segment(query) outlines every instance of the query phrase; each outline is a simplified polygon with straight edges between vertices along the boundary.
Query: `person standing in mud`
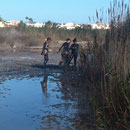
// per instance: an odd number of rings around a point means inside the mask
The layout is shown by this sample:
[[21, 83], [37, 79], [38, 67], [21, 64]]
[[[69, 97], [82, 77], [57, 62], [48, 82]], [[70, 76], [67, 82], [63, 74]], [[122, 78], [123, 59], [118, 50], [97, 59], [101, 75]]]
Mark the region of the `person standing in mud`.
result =
[[48, 53], [49, 49], [48, 51], [49, 43], [51, 42], [51, 38], [47, 38], [46, 42], [44, 43], [41, 55], [44, 55], [44, 65], [45, 67], [49, 59], [48, 57]]
[[[71, 55], [71, 60], [74, 58], [74, 65], [76, 66], [77, 65], [77, 61], [79, 48], [79, 43], [78, 45], [77, 40], [76, 37], [73, 41], [73, 43], [70, 48], [71, 52], [72, 50]], [[71, 62], [72, 61], [70, 61], [70, 62]]]
[[62, 58], [62, 62], [61, 60], [60, 65], [64, 62], [66, 56], [67, 57], [69, 54], [69, 49], [71, 41], [69, 37], [68, 40], [67, 38], [65, 43], [63, 43], [58, 52], [60, 52], [62, 48], [61, 56]]

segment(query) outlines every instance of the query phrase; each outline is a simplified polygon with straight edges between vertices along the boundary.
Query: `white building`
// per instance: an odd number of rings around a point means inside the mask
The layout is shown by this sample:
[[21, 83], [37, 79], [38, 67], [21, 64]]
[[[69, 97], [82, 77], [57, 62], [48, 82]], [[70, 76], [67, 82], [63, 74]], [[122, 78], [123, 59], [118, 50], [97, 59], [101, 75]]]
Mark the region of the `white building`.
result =
[[69, 30], [74, 29], [77, 27], [80, 27], [80, 25], [72, 23], [68, 23], [64, 24], [60, 24], [59, 25], [58, 24], [59, 28], [64, 28]]
[[17, 21], [13, 20], [14, 21], [7, 21], [5, 24], [8, 26], [19, 26], [17, 25], [21, 22], [19, 21]]
[[32, 27], [41, 28], [45, 26], [45, 23], [26, 23], [26, 25]]
[[110, 29], [110, 25], [108, 24], [103, 24], [97, 23], [95, 24], [91, 24], [91, 28], [94, 29]]
[[0, 28], [2, 28], [6, 27], [5, 23], [1, 21], [0, 22]]

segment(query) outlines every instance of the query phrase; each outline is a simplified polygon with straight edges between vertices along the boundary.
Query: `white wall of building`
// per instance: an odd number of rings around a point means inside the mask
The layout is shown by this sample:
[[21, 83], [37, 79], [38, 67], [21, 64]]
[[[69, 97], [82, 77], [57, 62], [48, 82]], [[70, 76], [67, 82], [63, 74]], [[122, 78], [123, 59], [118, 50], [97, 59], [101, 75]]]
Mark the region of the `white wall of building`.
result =
[[17, 21], [13, 20], [14, 21], [7, 21], [6, 24], [8, 26], [17, 26], [20, 22], [21, 21]]
[[94, 29], [110, 29], [110, 28], [109, 24], [91, 24], [91, 28]]
[[4, 23], [0, 21], [0, 28], [6, 27]]
[[64, 24], [60, 24], [58, 25], [60, 29], [61, 28], [65, 28], [69, 30], [74, 29], [77, 27], [80, 27], [80, 25], [72, 23], [68, 23]]
[[[64, 24], [58, 24], [57, 27], [62, 28], [69, 29], [67, 30], [75, 29], [77, 27], [81, 27], [81, 25], [72, 23], [66, 23]], [[90, 25], [92, 29], [110, 29], [110, 25], [108, 24], [102, 24], [99, 23], [95, 24], [87, 24]], [[17, 21], [13, 20], [14, 21], [0, 22], [0, 27], [5, 27], [8, 26], [6, 27], [13, 26], [17, 26], [20, 22], [21, 21]], [[26, 25], [32, 27], [41, 28], [45, 26], [45, 23], [26, 23]]]
[[45, 23], [26, 23], [27, 26], [33, 27], [40, 28], [45, 26]]

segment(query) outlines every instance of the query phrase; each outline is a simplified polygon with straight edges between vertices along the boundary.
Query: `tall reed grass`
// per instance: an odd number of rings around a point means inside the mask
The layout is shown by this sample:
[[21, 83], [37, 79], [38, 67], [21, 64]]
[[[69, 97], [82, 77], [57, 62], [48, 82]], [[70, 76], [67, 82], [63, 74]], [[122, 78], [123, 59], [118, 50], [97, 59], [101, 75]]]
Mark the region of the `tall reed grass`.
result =
[[[90, 49], [84, 50], [81, 52], [81, 56], [80, 69], [85, 78], [89, 79], [89, 80], [93, 87], [94, 102], [96, 107], [96, 111], [95, 111], [97, 123], [97, 129], [116, 130], [125, 130], [130, 129], [130, 73], [130, 2], [129, 2], [125, 4], [123, 0], [122, 1], [114, 0], [114, 2], [110, 4], [110, 8], [108, 10], [108, 17], [111, 27], [109, 28], [111, 29], [106, 31], [100, 36], [98, 31], [95, 31], [94, 40], [94, 46], [92, 47], [87, 47]], [[103, 17], [99, 18], [100, 15], [96, 11], [97, 19], [100, 19], [100, 22], [103, 22]]]

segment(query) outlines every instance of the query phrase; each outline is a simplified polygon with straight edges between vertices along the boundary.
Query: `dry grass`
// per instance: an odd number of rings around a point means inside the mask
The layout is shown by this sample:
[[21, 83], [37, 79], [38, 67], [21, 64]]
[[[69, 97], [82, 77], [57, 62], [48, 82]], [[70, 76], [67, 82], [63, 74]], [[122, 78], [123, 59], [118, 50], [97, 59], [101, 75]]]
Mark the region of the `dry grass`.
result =
[[[95, 98], [94, 98], [96, 106], [97, 128], [97, 129], [124, 130], [130, 129], [130, 97], [129, 99], [130, 91], [130, 56], [130, 15], [129, 6], [130, 4], [124, 4], [123, 0], [121, 3], [116, 0], [114, 2], [108, 10], [108, 16], [111, 22], [111, 29], [106, 31], [105, 34], [101, 38], [97, 31], [94, 38], [94, 46], [88, 50], [84, 50], [84, 53], [82, 50], [81, 57], [81, 62], [80, 66], [81, 70], [86, 76], [94, 87], [93, 89]], [[99, 15], [97, 12], [97, 14], [99, 20]]]
[[65, 41], [65, 39], [69, 37], [73, 40], [73, 38], [77, 37], [78, 41], [91, 41], [93, 36], [94, 31], [90, 29], [82, 28], [77, 28], [73, 30], [60, 29], [56, 27], [48, 28], [50, 27], [46, 26], [42, 28], [27, 27], [22, 21], [18, 26], [19, 27], [5, 28], [1, 28], [0, 31], [0, 42], [1, 46], [3, 44], [11, 47], [11, 48], [15, 45], [19, 48], [24, 48], [34, 46], [42, 46], [43, 44], [43, 43], [47, 37], [51, 37], [52, 39], [51, 49], [55, 50], [56, 46], [60, 47], [61, 44], [57, 45], [59, 42], [60, 41]]

